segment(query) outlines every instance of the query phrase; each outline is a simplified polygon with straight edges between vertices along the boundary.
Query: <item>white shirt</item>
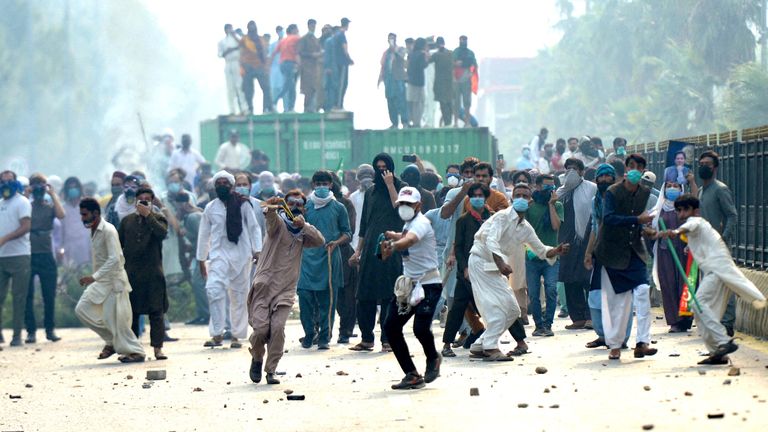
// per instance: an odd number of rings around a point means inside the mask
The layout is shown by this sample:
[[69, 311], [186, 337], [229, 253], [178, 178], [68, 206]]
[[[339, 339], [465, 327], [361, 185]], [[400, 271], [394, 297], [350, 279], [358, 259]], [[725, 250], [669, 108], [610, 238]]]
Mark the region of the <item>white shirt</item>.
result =
[[203, 213], [199, 230], [196, 257], [198, 261], [210, 260], [224, 262], [237, 274], [242, 270], [254, 254], [262, 251], [262, 235], [260, 227], [256, 219], [250, 202], [244, 202], [241, 206], [241, 213], [243, 229], [237, 244], [228, 240], [226, 226], [226, 206], [220, 199], [216, 198], [207, 205]]
[[524, 261], [518, 268], [519, 259], [513, 259], [520, 257], [524, 259], [524, 245], [528, 245], [533, 252], [541, 259], [546, 259], [551, 266], [556, 262], [556, 258], [546, 258], [546, 253], [553, 248], [543, 244], [536, 235], [533, 227], [527, 221], [519, 219], [517, 212], [513, 208], [509, 207], [494, 214], [482, 225], [474, 237], [474, 243], [470, 253], [491, 263], [485, 270], [496, 271], [493, 254], [497, 255], [507, 262], [512, 263], [515, 274], [519, 273], [525, 277], [525, 266]]
[[228, 35], [218, 43], [218, 56], [224, 58], [228, 62], [232, 62], [239, 61], [240, 57], [240, 53], [239, 49], [236, 49], [224, 56], [224, 52], [229, 49], [234, 48], [239, 48], [239, 43], [232, 35]]
[[[539, 143], [540, 139], [539, 135], [535, 135], [529, 143], [529, 146], [531, 154], [531, 159], [534, 163], [534, 164], [538, 161], [540, 157], [539, 153], [540, 149]], [[543, 147], [545, 143], [541, 142], [541, 147]]]
[[[438, 263], [436, 249], [436, 238], [430, 221], [424, 215], [419, 212], [413, 219], [405, 223], [402, 230], [416, 235], [418, 242], [409, 248], [407, 257], [404, 253], [402, 257], [403, 265], [403, 274], [408, 277], [419, 278], [428, 272], [438, 268]], [[437, 278], [421, 280], [422, 285], [426, 284], [441, 283], [441, 279], [438, 274]]]
[[192, 185], [199, 165], [206, 162], [205, 158], [200, 153], [195, 150], [190, 148], [188, 152], [181, 149], [175, 149], [172, 154], [169, 163], [169, 170], [180, 168], [186, 172], [185, 181]]
[[[21, 220], [25, 218], [31, 218], [31, 205], [29, 200], [24, 196], [17, 193], [8, 199], [0, 198], [0, 237], [5, 236], [17, 230], [21, 225]], [[24, 235], [9, 241], [0, 247], [0, 257], [4, 257], [27, 256], [31, 255], [31, 246], [29, 232]]]
[[540, 157], [536, 163], [536, 168], [539, 172], [541, 174], [548, 174], [551, 172], [550, 163], [546, 158], [542, 157]]
[[248, 164], [250, 160], [250, 150], [243, 144], [239, 142], [234, 146], [228, 141], [221, 144], [216, 155], [215, 162], [219, 169], [231, 169], [240, 170], [245, 168]]
[[707, 272], [715, 271], [719, 268], [725, 266], [733, 265], [732, 257], [728, 248], [723, 241], [721, 236], [711, 225], [711, 224], [701, 217], [689, 217], [687, 221], [678, 228], [688, 230], [688, 246], [701, 269]]
[[358, 245], [359, 239], [359, 232], [361, 221], [362, 212], [364, 201], [365, 192], [361, 191], [358, 189], [349, 196], [350, 201], [352, 202], [356, 213], [355, 222], [355, 230], [351, 244], [352, 248], [356, 250]]
[[125, 262], [117, 231], [114, 226], [101, 218], [97, 230], [91, 234], [91, 253], [94, 272], [92, 276], [95, 282], [89, 286], [81, 297], [96, 304], [101, 304], [111, 292], [119, 292], [125, 290], [132, 291], [124, 268]]

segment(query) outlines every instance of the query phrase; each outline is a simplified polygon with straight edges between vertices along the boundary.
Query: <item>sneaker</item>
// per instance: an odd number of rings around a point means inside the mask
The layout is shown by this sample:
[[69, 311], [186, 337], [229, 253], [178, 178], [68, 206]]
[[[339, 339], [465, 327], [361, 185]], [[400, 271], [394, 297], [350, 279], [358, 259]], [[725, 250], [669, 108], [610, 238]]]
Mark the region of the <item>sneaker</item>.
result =
[[22, 340], [20, 334], [17, 334], [13, 335], [12, 339], [9, 345], [12, 347], [22, 346]]
[[47, 330], [46, 333], [46, 339], [52, 342], [57, 342], [61, 340], [61, 338], [56, 335], [54, 331], [55, 330]]
[[562, 309], [561, 309], [557, 316], [559, 317], [557, 318], [567, 318], [569, 315], [567, 311]]
[[427, 364], [426, 369], [424, 376], [424, 382], [430, 383], [436, 380], [440, 375], [440, 369], [442, 361], [442, 357], [439, 353], [437, 358], [433, 360], [427, 360]]
[[262, 362], [259, 362], [252, 358], [251, 363], [249, 370], [249, 376], [251, 380], [255, 383], [259, 383], [262, 378]]
[[442, 357], [456, 357], [456, 355], [453, 350], [449, 347], [445, 348], [441, 351], [441, 353]]
[[424, 378], [415, 372], [409, 372], [398, 384], [394, 384], [390, 387], [394, 390], [400, 390], [419, 389], [424, 387], [425, 383]]
[[533, 336], [537, 337], [541, 336], [545, 336], [545, 329], [542, 327], [536, 327], [534, 331], [530, 334]]
[[543, 336], [547, 337], [551, 337], [555, 336], [554, 332], [552, 331], [551, 327], [547, 326], [549, 327], [545, 327], [543, 332]]
[[28, 335], [24, 342], [27, 344], [35, 344], [36, 342], [36, 337], [35, 333], [28, 333]]

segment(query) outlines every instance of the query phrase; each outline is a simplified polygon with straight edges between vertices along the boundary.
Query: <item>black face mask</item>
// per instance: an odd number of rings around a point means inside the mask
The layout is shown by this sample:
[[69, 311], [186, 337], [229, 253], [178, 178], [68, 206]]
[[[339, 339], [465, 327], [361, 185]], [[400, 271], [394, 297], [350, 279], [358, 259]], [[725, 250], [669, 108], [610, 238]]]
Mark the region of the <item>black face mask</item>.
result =
[[32, 190], [32, 194], [35, 200], [40, 200], [44, 198], [46, 191], [46, 190], [44, 186], [34, 186]]
[[533, 192], [532, 197], [535, 202], [544, 205], [548, 204], [548, 203], [551, 198], [552, 191], [550, 190], [538, 190]]
[[714, 177], [714, 172], [712, 168], [706, 165], [700, 165], [699, 168], [698, 173], [700, 178], [704, 180], [708, 180]]
[[599, 191], [601, 195], [605, 193], [610, 186], [612, 185], [612, 183], [606, 182], [598, 182], [597, 185]]
[[229, 199], [231, 192], [231, 188], [228, 186], [216, 186], [215, 188], [215, 192], [218, 198], [222, 201], [226, 201]]

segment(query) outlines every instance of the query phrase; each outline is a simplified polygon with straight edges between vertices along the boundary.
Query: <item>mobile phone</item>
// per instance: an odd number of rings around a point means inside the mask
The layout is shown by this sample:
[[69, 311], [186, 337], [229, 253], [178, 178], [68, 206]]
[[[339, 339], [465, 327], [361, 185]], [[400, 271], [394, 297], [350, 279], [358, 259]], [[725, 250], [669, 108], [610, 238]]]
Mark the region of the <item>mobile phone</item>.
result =
[[140, 203], [139, 204], [143, 205], [144, 206], [149, 207], [149, 202], [147, 201], [142, 200], [138, 202]]
[[408, 162], [412, 163], [416, 162], [417, 158], [415, 154], [411, 154], [409, 155], [403, 155], [402, 160], [404, 162]]
[[501, 153], [497, 155], [497, 160], [504, 160], [504, 158], [503, 153], [502, 155]]

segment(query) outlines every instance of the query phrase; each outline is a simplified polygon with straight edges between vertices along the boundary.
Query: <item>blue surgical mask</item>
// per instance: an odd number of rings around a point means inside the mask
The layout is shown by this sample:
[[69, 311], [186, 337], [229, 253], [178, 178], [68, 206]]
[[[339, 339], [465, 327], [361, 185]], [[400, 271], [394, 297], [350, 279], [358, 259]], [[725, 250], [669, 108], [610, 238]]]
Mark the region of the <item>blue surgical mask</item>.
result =
[[239, 186], [235, 188], [235, 192], [240, 195], [243, 196], [249, 196], [250, 190], [251, 189], [247, 186]]
[[177, 182], [172, 182], [167, 185], [167, 187], [169, 192], [175, 194], [180, 192], [181, 190], [181, 184]]
[[438, 183], [436, 186], [435, 192], [440, 192], [444, 187], [443, 183]]
[[521, 198], [515, 198], [512, 203], [513, 205], [514, 210], [518, 211], [519, 212], [525, 212], [528, 210], [529, 204], [527, 199], [525, 198], [519, 197]]
[[471, 207], [477, 210], [481, 209], [484, 207], [485, 203], [485, 198], [483, 197], [470, 197], [469, 200]]
[[642, 173], [638, 170], [630, 170], [627, 174], [627, 179], [631, 184], [636, 185], [639, 183], [642, 177]]
[[555, 186], [553, 185], [543, 185], [542, 187], [542, 191], [546, 192], [550, 192], [555, 190]]
[[71, 187], [67, 189], [67, 194], [68, 198], [73, 199], [79, 198], [81, 193], [79, 188], [75, 187]]
[[665, 191], [665, 196], [667, 200], [674, 201], [681, 195], [681, 190], [677, 188], [667, 188]]
[[626, 148], [622, 146], [616, 149], [616, 155], [622, 157], [626, 155]]
[[324, 186], [320, 186], [316, 188], [315, 187], [314, 193], [316, 197], [323, 199], [328, 197], [330, 192], [329, 188]]
[[264, 196], [270, 197], [275, 195], [275, 192], [273, 187], [267, 187], [263, 189], [262, 189], [261, 193], [263, 197]]

